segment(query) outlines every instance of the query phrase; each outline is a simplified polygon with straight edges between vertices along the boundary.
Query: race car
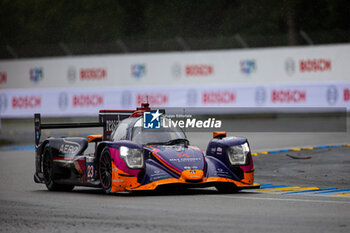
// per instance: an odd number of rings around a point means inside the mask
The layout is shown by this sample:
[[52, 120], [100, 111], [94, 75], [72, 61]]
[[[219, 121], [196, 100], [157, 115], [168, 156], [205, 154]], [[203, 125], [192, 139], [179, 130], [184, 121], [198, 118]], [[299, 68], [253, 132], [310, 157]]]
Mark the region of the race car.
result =
[[[246, 138], [238, 137], [227, 137], [225, 132], [213, 132], [213, 139], [210, 140], [205, 153], [196, 146], [192, 146], [181, 128], [177, 127], [166, 127], [150, 130], [144, 129], [144, 120], [145, 114], [151, 112], [147, 102], [135, 111], [113, 110], [100, 110], [98, 123], [42, 124], [40, 114], [34, 115], [35, 127], [36, 159], [35, 158], [36, 170], [33, 180], [37, 183], [44, 183], [49, 191], [70, 191], [76, 186], [84, 186], [100, 188], [107, 193], [144, 191], [148, 190], [193, 188], [202, 187], [214, 187], [220, 192], [227, 193], [236, 192], [243, 189], [255, 189], [260, 187], [254, 184], [254, 167], [249, 144]], [[82, 127], [103, 127], [103, 135], [89, 135], [85, 137], [62, 137], [58, 138], [50, 137], [40, 142], [41, 129], [66, 128], [80, 128]], [[92, 153], [86, 153], [89, 143], [94, 148]]]

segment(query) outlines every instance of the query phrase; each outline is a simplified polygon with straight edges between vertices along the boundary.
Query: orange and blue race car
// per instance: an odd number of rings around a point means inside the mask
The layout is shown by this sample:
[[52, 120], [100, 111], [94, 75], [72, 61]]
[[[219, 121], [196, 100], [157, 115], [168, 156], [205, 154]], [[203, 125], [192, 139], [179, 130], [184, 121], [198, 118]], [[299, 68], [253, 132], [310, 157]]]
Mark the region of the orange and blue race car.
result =
[[[225, 132], [213, 132], [213, 138], [209, 142], [205, 153], [196, 146], [192, 146], [181, 128], [175, 127], [162, 127], [150, 130], [144, 128], [145, 114], [151, 112], [149, 104], [145, 103], [135, 111], [113, 110], [100, 110], [98, 123], [91, 123], [42, 124], [40, 114], [34, 115], [35, 127], [36, 159], [35, 158], [36, 170], [33, 180], [37, 183], [44, 183], [49, 191], [70, 191], [76, 186], [82, 186], [102, 188], [105, 193], [126, 192], [166, 189], [194, 188], [203, 187], [214, 187], [220, 192], [226, 193], [235, 192], [244, 189], [260, 188], [254, 183], [254, 167], [249, 144], [246, 138], [238, 137], [227, 137]], [[50, 137], [42, 141], [40, 139], [42, 129], [66, 128], [82, 128], [85, 127], [103, 127], [103, 135], [90, 135], [86, 137]], [[89, 144], [94, 148], [92, 153], [86, 152]], [[159, 117], [155, 113], [153, 117]]]

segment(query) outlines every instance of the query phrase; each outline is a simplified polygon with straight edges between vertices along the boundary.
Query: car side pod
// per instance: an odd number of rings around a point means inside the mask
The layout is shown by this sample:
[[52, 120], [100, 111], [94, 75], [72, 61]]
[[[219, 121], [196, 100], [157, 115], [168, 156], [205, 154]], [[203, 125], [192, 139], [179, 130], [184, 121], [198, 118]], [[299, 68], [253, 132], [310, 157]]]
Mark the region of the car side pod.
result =
[[[213, 135], [214, 138], [210, 140], [207, 149], [206, 154], [209, 158], [212, 157], [222, 162], [226, 168], [228, 168], [240, 181], [234, 181], [236, 185], [239, 189], [248, 187], [252, 186], [254, 189], [254, 167], [248, 141], [246, 138], [240, 137], [226, 137], [225, 132], [214, 132]], [[238, 154], [241, 159], [234, 161], [235, 157], [232, 157], [233, 150]], [[242, 159], [244, 155], [246, 159]]]

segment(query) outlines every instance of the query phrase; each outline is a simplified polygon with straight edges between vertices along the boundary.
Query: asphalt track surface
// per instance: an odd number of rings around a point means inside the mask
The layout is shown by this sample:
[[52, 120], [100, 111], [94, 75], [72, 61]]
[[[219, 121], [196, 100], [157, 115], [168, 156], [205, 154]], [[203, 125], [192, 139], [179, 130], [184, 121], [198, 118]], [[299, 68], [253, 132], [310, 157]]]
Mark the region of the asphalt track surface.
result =
[[[105, 195], [98, 189], [76, 188], [71, 192], [49, 192], [44, 185], [33, 183], [34, 165], [34, 151], [27, 150], [0, 151], [0, 232], [133, 232], [137, 233], [158, 232], [275, 232], [350, 232], [350, 197], [283, 195], [267, 192], [243, 192], [235, 194], [220, 194], [213, 189], [199, 189], [176, 193], [150, 193], [134, 195], [121, 194]], [[302, 187], [317, 186], [321, 188], [350, 188], [350, 147], [343, 147], [253, 156], [256, 169], [256, 182], [292, 186], [298, 185]], [[349, 133], [241, 133], [249, 138], [254, 151], [331, 144], [346, 144], [350, 142]], [[189, 135], [193, 144], [197, 144], [204, 150], [210, 136], [208, 134], [193, 133]], [[292, 159], [294, 155], [303, 159]]]

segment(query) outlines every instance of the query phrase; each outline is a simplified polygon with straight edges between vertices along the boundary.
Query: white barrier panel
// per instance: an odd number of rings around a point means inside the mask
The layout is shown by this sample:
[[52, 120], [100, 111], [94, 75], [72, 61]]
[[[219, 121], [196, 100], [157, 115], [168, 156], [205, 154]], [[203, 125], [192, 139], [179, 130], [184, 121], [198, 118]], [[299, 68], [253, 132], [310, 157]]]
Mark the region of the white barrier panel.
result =
[[291, 107], [320, 107], [324, 108], [329, 107], [344, 107], [350, 110], [350, 82], [345, 83], [334, 83], [310, 84], [260, 85], [242, 85], [231, 87], [225, 86], [209, 87], [193, 88], [188, 92], [187, 97], [191, 96], [187, 101], [187, 106], [202, 107], [266, 107], [270, 108]]
[[320, 46], [239, 50], [188, 52], [156, 53], [121, 55], [83, 56], [73, 57], [9, 60], [0, 61], [0, 89], [27, 89], [109, 87], [182, 86], [208, 85], [265, 84], [278, 84], [333, 82], [343, 82], [350, 81], [349, 73], [350, 47], [349, 43], [340, 45]]
[[227, 85], [209, 86], [205, 85], [189, 87], [179, 87], [127, 88], [91, 88], [47, 89], [28, 90], [20, 89], [2, 90], [0, 94], [0, 117], [4, 118], [17, 117], [32, 117], [34, 113], [38, 112], [46, 116], [97, 116], [99, 109], [134, 109], [147, 99], [152, 108], [179, 107], [234, 107], [238, 108], [247, 107], [253, 108], [258, 107], [271, 107], [277, 109], [283, 107], [343, 107], [350, 111], [350, 82], [342, 82], [338, 83], [302, 84], [266, 85]]

